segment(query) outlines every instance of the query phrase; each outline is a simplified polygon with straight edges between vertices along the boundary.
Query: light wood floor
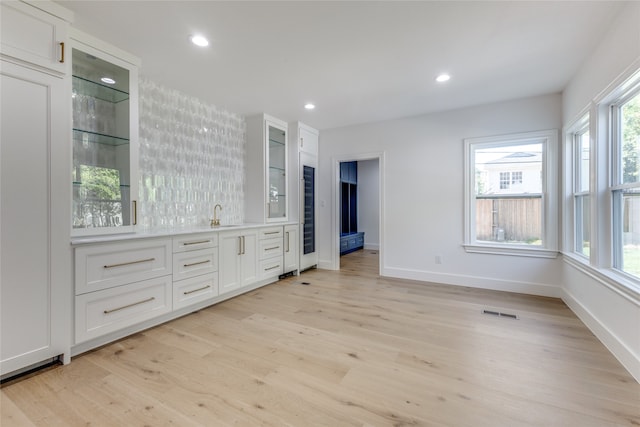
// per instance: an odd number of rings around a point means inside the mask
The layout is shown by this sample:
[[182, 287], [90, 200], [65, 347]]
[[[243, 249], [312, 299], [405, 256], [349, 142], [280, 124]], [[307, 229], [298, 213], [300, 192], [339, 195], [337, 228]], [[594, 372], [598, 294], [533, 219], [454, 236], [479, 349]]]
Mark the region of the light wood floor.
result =
[[[384, 278], [377, 276], [377, 254], [362, 250], [343, 257], [341, 272], [310, 271], [130, 337], [73, 359], [70, 365], [57, 367], [26, 379], [7, 384], [1, 389], [1, 426], [208, 426], [227, 425], [250, 426], [570, 426], [640, 426], [640, 386], [560, 300]], [[518, 315], [518, 320], [481, 314], [484, 307]]]

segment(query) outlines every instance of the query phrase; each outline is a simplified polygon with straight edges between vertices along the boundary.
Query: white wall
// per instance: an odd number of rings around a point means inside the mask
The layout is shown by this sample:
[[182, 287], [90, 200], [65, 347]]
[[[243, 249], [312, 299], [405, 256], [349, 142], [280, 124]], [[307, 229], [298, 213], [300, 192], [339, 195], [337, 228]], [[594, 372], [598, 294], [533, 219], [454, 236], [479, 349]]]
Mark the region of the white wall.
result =
[[[605, 280], [599, 280], [597, 275], [587, 267], [581, 269], [576, 265], [565, 263], [562, 269], [563, 299], [604, 344], [609, 348], [638, 381], [640, 381], [640, 295], [629, 292], [621, 292]], [[569, 125], [583, 113], [593, 99], [599, 96], [616, 79], [629, 74], [640, 67], [640, 3], [635, 2], [627, 5], [600, 44], [569, 84], [563, 95], [563, 104], [565, 125]]]
[[[552, 296], [560, 296], [561, 261], [550, 259], [466, 253], [462, 247], [464, 226], [463, 193], [463, 139], [549, 129], [559, 129], [561, 125], [561, 95], [547, 95], [537, 97], [440, 113], [323, 131], [320, 135], [319, 192], [320, 206], [318, 244], [321, 268], [336, 268], [337, 243], [334, 238], [336, 228], [335, 188], [337, 177], [335, 165], [337, 160], [367, 158], [367, 153], [383, 153], [384, 161], [380, 163], [383, 201], [381, 247], [381, 270], [384, 275], [445, 283], [515, 291]], [[435, 256], [441, 257], [442, 263], [436, 265]]]
[[365, 242], [365, 249], [379, 249], [379, 184], [378, 180], [379, 176], [379, 160], [370, 160], [358, 161], [357, 209], [358, 231], [364, 232]]

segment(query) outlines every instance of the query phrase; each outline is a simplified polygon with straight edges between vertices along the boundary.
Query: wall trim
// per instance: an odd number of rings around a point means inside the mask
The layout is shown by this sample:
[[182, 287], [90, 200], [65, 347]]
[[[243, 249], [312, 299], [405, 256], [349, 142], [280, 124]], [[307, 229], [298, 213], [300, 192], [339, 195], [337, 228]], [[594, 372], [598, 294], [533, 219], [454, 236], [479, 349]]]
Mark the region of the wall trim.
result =
[[364, 249], [369, 250], [378, 250], [380, 247], [381, 246], [377, 243], [365, 243], [364, 245]]
[[581, 303], [567, 290], [563, 288], [563, 294], [562, 299], [571, 310], [589, 329], [596, 337], [613, 355], [640, 384], [640, 355], [637, 355], [608, 328], [587, 308]]
[[473, 276], [434, 272], [419, 270], [388, 267], [384, 267], [382, 273], [383, 276], [444, 284], [451, 285], [510, 292], [540, 296], [558, 298], [562, 298], [562, 289], [556, 285], [528, 282], [506, 280], [477, 276]]

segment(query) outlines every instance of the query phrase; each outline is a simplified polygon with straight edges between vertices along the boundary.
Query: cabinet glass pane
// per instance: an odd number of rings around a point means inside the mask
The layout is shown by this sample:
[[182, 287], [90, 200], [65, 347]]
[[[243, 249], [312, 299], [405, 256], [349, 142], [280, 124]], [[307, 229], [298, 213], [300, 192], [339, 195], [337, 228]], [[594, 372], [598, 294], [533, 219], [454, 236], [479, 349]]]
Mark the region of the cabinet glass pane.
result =
[[286, 217], [286, 143], [286, 132], [273, 126], [268, 126], [269, 146], [268, 195], [269, 210], [268, 213], [268, 218], [279, 218]]
[[129, 70], [113, 64], [74, 48], [72, 54], [72, 64], [73, 146], [73, 168], [72, 172], [73, 192], [73, 229], [81, 229], [103, 227], [118, 227], [131, 225], [130, 181], [129, 116]]
[[303, 251], [304, 255], [315, 252], [315, 179], [315, 168], [305, 165], [303, 167], [304, 189], [303, 228]]

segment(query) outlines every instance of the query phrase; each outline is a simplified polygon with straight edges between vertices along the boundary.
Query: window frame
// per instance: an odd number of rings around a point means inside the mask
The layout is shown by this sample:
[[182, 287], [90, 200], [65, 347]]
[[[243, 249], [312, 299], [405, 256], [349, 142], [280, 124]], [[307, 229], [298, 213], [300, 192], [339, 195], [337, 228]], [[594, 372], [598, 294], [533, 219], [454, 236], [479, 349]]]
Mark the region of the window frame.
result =
[[[558, 153], [558, 131], [553, 129], [496, 136], [470, 138], [464, 139], [464, 210], [465, 218], [463, 246], [466, 252], [546, 258], [556, 258], [558, 254], [558, 190], [557, 185]], [[542, 206], [541, 213], [542, 245], [536, 246], [508, 243], [477, 241], [476, 236], [476, 213], [475, 209], [476, 193], [475, 152], [482, 148], [489, 148], [506, 145], [523, 145], [529, 143], [542, 143], [543, 148], [542, 159], [542, 186], [541, 190]]]
[[[592, 226], [593, 224], [591, 208], [592, 200], [593, 199], [591, 178], [593, 174], [591, 161], [593, 157], [593, 144], [590, 126], [589, 114], [585, 114], [570, 131], [571, 145], [571, 172], [572, 177], [571, 188], [572, 209], [571, 216], [571, 227], [572, 231], [571, 248], [572, 252], [578, 256], [589, 259], [591, 255], [591, 250], [589, 255], [584, 254], [583, 247], [583, 231], [585, 226], [583, 220], [584, 203], [579, 203], [578, 200], [589, 199], [589, 216], [590, 220], [588, 225], [590, 237], [590, 248], [592, 245]], [[589, 178], [586, 191], [582, 189], [582, 174], [583, 170], [582, 147], [582, 138], [587, 131], [589, 134], [589, 158], [588, 173]]]
[[625, 190], [640, 190], [640, 181], [632, 183], [625, 183], [623, 176], [623, 144], [621, 108], [632, 99], [640, 96], [640, 80], [608, 103], [608, 148], [610, 155], [610, 179], [607, 191], [609, 197], [611, 209], [611, 261], [611, 268], [615, 273], [636, 284], [640, 284], [640, 275], [631, 274], [623, 269], [623, 256], [624, 246], [622, 232], [624, 225], [622, 199]]
[[[640, 279], [613, 267], [614, 263], [614, 203], [612, 189], [615, 175], [619, 170], [613, 170], [615, 149], [614, 145], [612, 107], [630, 94], [640, 89], [640, 61], [637, 66], [632, 68], [612, 82], [586, 106], [573, 122], [566, 126], [564, 134], [563, 207], [565, 212], [563, 216], [564, 242], [562, 252], [564, 262], [599, 281], [618, 294], [635, 301], [640, 294]], [[573, 145], [572, 133], [580, 127], [580, 118], [587, 117], [589, 121], [590, 141], [591, 238], [590, 245], [591, 249], [589, 258], [577, 255], [573, 250], [574, 233], [573, 198], [572, 199], [574, 172], [573, 165], [575, 153], [572, 149]]]

